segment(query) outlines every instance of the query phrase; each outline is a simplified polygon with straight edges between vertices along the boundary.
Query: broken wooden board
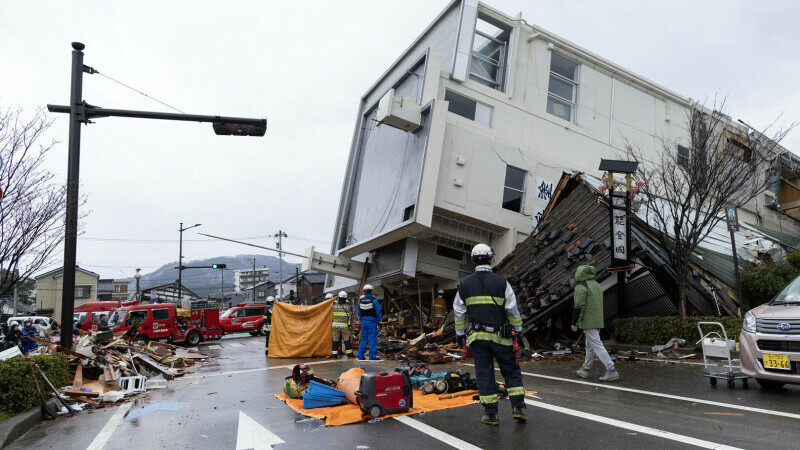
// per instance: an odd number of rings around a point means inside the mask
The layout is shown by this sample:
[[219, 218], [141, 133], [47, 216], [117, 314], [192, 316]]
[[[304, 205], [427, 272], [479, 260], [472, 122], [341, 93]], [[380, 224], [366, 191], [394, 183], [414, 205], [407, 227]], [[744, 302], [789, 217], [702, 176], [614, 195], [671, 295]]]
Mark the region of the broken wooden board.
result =
[[78, 389], [83, 386], [83, 371], [82, 364], [78, 363], [75, 374], [72, 384], [72, 388], [74, 389]]
[[163, 374], [169, 380], [173, 380], [175, 376], [179, 376], [183, 374], [178, 371], [179, 370], [168, 368], [160, 364], [149, 357], [141, 354], [136, 354], [132, 358], [137, 359], [149, 367]]

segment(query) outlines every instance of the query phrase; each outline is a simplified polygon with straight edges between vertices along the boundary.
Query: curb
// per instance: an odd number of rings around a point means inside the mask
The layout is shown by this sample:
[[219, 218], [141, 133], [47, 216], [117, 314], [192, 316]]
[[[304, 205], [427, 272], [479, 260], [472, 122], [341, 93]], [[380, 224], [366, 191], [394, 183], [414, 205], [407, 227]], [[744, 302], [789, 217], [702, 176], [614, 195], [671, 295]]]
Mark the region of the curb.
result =
[[[41, 405], [32, 408], [24, 412], [15, 415], [0, 424], [0, 449], [11, 443], [24, 434], [36, 425], [43, 420]], [[55, 399], [50, 399], [46, 402], [58, 410]]]

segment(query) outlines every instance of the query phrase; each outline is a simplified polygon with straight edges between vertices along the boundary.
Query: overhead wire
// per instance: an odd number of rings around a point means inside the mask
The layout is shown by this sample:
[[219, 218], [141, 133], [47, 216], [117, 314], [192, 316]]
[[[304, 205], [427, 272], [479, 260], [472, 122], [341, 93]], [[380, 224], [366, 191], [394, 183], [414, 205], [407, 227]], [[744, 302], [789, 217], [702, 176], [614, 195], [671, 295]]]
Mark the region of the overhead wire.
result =
[[98, 74], [103, 77], [122, 86], [127, 88], [144, 96], [165, 106], [176, 111], [181, 113], [186, 114], [185, 112], [162, 101], [151, 96], [140, 90], [134, 88], [105, 74], [95, 70], [94, 73]]

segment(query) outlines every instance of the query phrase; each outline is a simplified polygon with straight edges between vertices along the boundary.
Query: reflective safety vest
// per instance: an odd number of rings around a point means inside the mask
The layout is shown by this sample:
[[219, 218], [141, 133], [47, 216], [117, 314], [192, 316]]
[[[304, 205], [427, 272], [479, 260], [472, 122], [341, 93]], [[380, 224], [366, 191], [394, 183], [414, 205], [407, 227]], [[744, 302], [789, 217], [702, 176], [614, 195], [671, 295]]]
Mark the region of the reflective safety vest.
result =
[[[480, 271], [462, 279], [459, 285], [459, 295], [466, 305], [469, 321], [480, 326], [479, 330], [468, 331], [467, 346], [476, 340], [487, 340], [503, 345], [513, 345], [511, 340], [499, 336], [499, 331], [507, 320], [504, 306], [507, 281], [503, 276], [487, 271]], [[488, 332], [486, 328], [493, 330]]]
[[350, 308], [347, 302], [341, 303], [337, 301], [332, 304], [333, 313], [333, 317], [332, 328], [350, 328], [350, 317], [349, 310]]
[[446, 316], [446, 306], [445, 299], [441, 297], [435, 297], [433, 307], [434, 317], [437, 322], [443, 321]]
[[361, 319], [368, 317], [377, 318], [377, 314], [373, 306], [374, 297], [365, 295], [360, 298], [359, 307], [361, 314]]

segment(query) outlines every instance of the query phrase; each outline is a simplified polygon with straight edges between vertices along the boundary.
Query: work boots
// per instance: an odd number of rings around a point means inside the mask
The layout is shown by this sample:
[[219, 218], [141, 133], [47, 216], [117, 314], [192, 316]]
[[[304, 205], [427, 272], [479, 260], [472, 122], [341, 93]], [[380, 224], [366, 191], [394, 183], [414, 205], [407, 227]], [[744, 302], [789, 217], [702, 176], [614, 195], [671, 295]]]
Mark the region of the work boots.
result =
[[482, 418], [482, 422], [486, 424], [495, 426], [499, 425], [500, 422], [497, 413], [489, 413], [487, 412]]
[[589, 371], [586, 370], [582, 368], [580, 369], [578, 369], [576, 373], [577, 376], [584, 379], [588, 379], [589, 377]]
[[512, 407], [512, 417], [516, 420], [520, 422], [524, 422], [528, 419], [527, 418], [524, 412], [524, 408], [520, 407]]
[[600, 381], [604, 381], [605, 382], [619, 380], [620, 376], [616, 369], [612, 369], [611, 371], [607, 371], [604, 375], [599, 378]]

